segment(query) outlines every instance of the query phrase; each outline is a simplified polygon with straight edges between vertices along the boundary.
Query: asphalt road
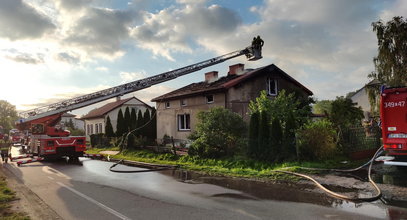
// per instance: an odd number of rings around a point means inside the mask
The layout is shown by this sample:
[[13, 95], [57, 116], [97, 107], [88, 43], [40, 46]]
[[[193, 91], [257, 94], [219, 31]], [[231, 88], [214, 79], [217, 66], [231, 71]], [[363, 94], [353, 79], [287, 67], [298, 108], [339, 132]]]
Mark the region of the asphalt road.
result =
[[[15, 163], [4, 165], [11, 172], [36, 194], [63, 219], [85, 219], [89, 220], [120, 219], [270, 219], [390, 219], [387, 209], [371, 205], [364, 205], [362, 209], [354, 208], [351, 202], [336, 208], [300, 202], [291, 202], [266, 199], [234, 189], [212, 184], [181, 181], [165, 172], [132, 173], [128, 174], [114, 173], [107, 171], [113, 163], [82, 158], [80, 164], [69, 164], [62, 160], [53, 162], [36, 162], [18, 167]], [[143, 169], [118, 165], [117, 169]], [[279, 196], [284, 195], [285, 191], [279, 191]]]

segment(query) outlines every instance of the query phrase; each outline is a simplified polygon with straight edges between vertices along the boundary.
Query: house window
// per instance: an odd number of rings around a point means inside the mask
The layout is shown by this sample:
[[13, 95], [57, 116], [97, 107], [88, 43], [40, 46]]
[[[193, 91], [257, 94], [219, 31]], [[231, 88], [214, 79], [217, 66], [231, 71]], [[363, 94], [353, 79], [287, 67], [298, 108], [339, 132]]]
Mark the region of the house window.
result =
[[99, 129], [98, 124], [95, 124], [95, 134], [98, 134], [99, 133]]
[[165, 102], [165, 108], [170, 108], [170, 102]]
[[99, 133], [103, 133], [102, 127], [102, 123], [99, 123]]
[[92, 123], [90, 126], [90, 134], [93, 134], [93, 127], [94, 127]]
[[181, 114], [183, 115], [178, 115], [178, 129], [179, 131], [183, 131], [190, 130], [190, 114]]
[[88, 123], [87, 128], [87, 134], [90, 135], [90, 125]]
[[268, 95], [272, 95], [273, 96], [277, 95], [278, 89], [277, 85], [277, 81], [276, 79], [268, 78], [267, 81], [267, 91]]
[[206, 98], [206, 103], [209, 103], [207, 104], [212, 103], [214, 102], [214, 96], [212, 95], [207, 95]]
[[182, 107], [183, 106], [186, 106], [187, 104], [186, 100], [185, 99], [181, 99], [180, 103]]

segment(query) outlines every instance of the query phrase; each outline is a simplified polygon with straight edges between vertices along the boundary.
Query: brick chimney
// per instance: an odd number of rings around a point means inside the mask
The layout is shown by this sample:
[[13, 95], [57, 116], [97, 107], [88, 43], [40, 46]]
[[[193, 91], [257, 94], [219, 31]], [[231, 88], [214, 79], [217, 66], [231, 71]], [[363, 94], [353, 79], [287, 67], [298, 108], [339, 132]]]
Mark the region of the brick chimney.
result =
[[218, 71], [211, 71], [213, 72], [209, 72], [205, 73], [205, 82], [210, 83], [216, 81], [218, 78]]
[[236, 64], [229, 66], [229, 69], [228, 76], [231, 75], [240, 75], [238, 74], [243, 73], [244, 69], [244, 64], [239, 63], [237, 64]]

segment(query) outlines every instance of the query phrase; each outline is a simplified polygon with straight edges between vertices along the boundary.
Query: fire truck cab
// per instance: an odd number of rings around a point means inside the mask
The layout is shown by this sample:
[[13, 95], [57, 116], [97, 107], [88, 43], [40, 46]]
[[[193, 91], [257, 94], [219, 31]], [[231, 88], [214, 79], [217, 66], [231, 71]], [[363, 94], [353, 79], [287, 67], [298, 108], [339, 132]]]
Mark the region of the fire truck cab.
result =
[[382, 133], [383, 146], [388, 156], [394, 157], [394, 160], [390, 161], [385, 161], [385, 164], [388, 165], [407, 166], [407, 97], [407, 87], [403, 87], [401, 88], [388, 88], [382, 89], [381, 95], [380, 110]]

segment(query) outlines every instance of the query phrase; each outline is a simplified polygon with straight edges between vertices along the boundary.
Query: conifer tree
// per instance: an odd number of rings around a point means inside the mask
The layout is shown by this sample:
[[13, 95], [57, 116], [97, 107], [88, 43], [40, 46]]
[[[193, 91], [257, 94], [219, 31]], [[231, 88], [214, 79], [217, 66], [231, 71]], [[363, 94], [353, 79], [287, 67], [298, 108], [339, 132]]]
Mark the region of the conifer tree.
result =
[[280, 158], [282, 154], [281, 149], [282, 139], [283, 133], [281, 123], [279, 119], [278, 118], [274, 118], [272, 121], [271, 126], [271, 130], [270, 141], [271, 149], [270, 154], [271, 152], [271, 157], [273, 160], [280, 159]]
[[269, 145], [270, 139], [270, 127], [269, 122], [268, 113], [267, 113], [263, 111], [261, 112], [260, 113], [260, 117], [258, 135], [258, 148], [261, 153], [260, 159], [267, 160], [269, 161], [271, 158], [270, 159], [271, 154], [270, 143]]
[[137, 116], [137, 121], [136, 126], [137, 130], [136, 132], [137, 136], [143, 136], [142, 131], [140, 130], [142, 130], [141, 126], [144, 124], [143, 121], [143, 115], [141, 110], [139, 110]]
[[150, 113], [149, 109], [146, 109], [146, 110], [143, 115], [143, 123], [144, 127], [142, 128], [142, 132], [144, 135], [142, 136], [148, 137], [146, 138], [150, 139], [152, 135], [150, 133], [150, 129], [151, 131], [150, 127], [151, 123], [150, 125]]
[[116, 128], [116, 136], [122, 136], [125, 132], [126, 131], [124, 118], [121, 108], [118, 113], [118, 116]]
[[152, 112], [151, 115], [152, 119], [151, 123], [152, 137], [153, 140], [157, 139], [157, 115], [156, 115], [157, 113], [155, 108], [152, 108]]
[[135, 108], [133, 108], [131, 112], [131, 117], [130, 115], [131, 120], [129, 121], [131, 121], [130, 125], [130, 129], [133, 130], [136, 128], [137, 118], [137, 114]]
[[131, 117], [129, 107], [126, 107], [124, 117], [125, 132], [126, 132], [130, 131], [131, 121]]
[[260, 154], [259, 149], [259, 142], [258, 144], [259, 135], [258, 137], [259, 131], [259, 112], [255, 111], [257, 112], [252, 113], [250, 120], [249, 129], [249, 142], [248, 151], [249, 155], [253, 158], [258, 159], [258, 158]]
[[114, 133], [110, 118], [108, 115], [106, 119], [105, 130], [105, 135], [108, 137], [113, 137], [114, 135]]

